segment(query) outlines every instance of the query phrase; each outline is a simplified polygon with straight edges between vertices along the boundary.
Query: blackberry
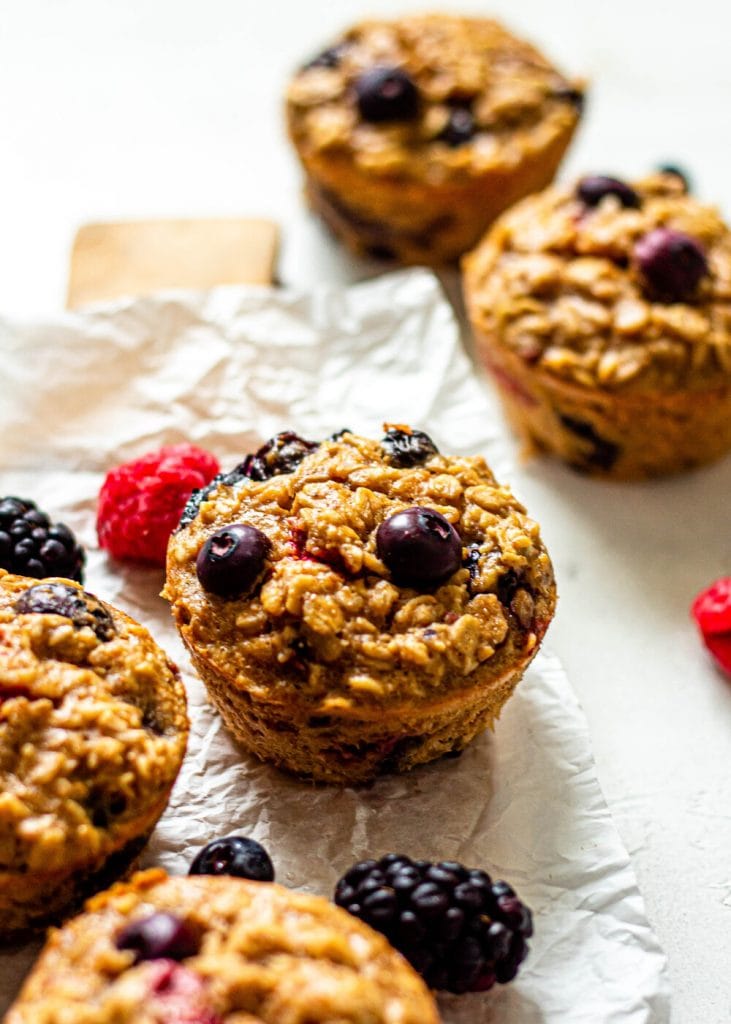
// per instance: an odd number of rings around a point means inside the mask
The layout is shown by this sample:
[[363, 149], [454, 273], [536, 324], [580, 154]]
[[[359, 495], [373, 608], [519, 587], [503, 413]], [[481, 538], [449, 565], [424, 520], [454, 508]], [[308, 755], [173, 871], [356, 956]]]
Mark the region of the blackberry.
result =
[[338, 882], [335, 893], [336, 903], [380, 932], [403, 954], [431, 987], [458, 993], [487, 990], [497, 982], [505, 983], [513, 979], [528, 950], [526, 941], [532, 934], [532, 914], [506, 882], [493, 882], [486, 872], [449, 861], [435, 863], [390, 853], [379, 860], [368, 860], [357, 863]]
[[320, 447], [318, 443], [305, 440], [292, 431], [285, 431], [277, 434], [267, 442], [253, 455], [247, 455], [244, 461], [233, 471], [255, 481], [265, 481], [276, 475], [293, 472], [302, 460], [311, 452]]
[[39, 579], [56, 576], [83, 582], [83, 568], [85, 560], [85, 553], [68, 527], [61, 523], [51, 523], [49, 516], [38, 508], [31, 500], [14, 497], [0, 498], [0, 567], [13, 573]]
[[390, 463], [399, 468], [409, 468], [421, 464], [434, 455], [439, 453], [435, 444], [427, 434], [419, 430], [405, 430], [393, 428], [387, 431], [380, 444], [385, 450]]
[[14, 610], [20, 614], [56, 614], [70, 619], [76, 628], [90, 627], [103, 643], [117, 635], [113, 620], [108, 611], [95, 596], [77, 588], [60, 583], [47, 582], [33, 586], [22, 592], [15, 601]]

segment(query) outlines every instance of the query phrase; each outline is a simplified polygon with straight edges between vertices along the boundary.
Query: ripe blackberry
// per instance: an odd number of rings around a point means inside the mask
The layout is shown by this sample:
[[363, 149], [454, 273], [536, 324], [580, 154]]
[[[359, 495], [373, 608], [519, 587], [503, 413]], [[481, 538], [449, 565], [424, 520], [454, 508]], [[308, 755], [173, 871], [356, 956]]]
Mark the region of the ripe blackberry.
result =
[[380, 932], [403, 954], [431, 987], [459, 993], [488, 990], [495, 982], [506, 983], [513, 979], [528, 950], [526, 941], [532, 934], [532, 915], [506, 882], [493, 882], [488, 874], [478, 869], [469, 869], [456, 862], [412, 861], [408, 856], [389, 854], [377, 861], [368, 860], [357, 863], [338, 882], [335, 893], [336, 903]]
[[68, 527], [61, 523], [51, 523], [49, 516], [38, 508], [31, 500], [14, 497], [0, 498], [0, 567], [16, 574], [33, 578], [60, 577], [82, 582], [85, 553]]

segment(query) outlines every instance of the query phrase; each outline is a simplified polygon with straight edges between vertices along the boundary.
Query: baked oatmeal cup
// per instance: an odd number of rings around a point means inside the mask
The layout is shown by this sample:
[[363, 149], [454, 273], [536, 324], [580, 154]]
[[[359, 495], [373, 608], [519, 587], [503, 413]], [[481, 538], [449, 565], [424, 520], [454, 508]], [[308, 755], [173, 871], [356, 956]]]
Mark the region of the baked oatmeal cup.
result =
[[724, 456], [731, 448], [731, 234], [716, 210], [693, 199], [679, 173], [660, 173], [632, 184], [604, 176], [584, 177], [575, 188], [553, 188], [523, 201], [501, 218], [463, 263], [465, 297], [479, 355], [493, 376], [509, 420], [529, 449], [548, 452], [592, 476], [631, 480], [682, 471]]
[[495, 217], [518, 199], [547, 185], [553, 178], [580, 119], [583, 102], [583, 85], [566, 79], [533, 46], [516, 38], [494, 21], [437, 14], [408, 16], [394, 21], [370, 20], [355, 25], [294, 75], [287, 91], [288, 130], [305, 172], [306, 194], [312, 207], [342, 241], [358, 253], [410, 263], [442, 264], [453, 261], [475, 244]]
[[322, 782], [361, 783], [383, 772], [401, 771], [463, 749], [479, 732], [492, 725], [534, 655], [554, 612], [555, 590], [552, 568], [535, 523], [507, 488], [498, 484], [482, 458], [442, 456], [425, 433], [392, 425], [380, 443], [345, 431], [318, 444], [283, 433], [193, 499], [169, 545], [166, 589], [176, 624], [212, 700], [235, 737], [264, 761]]
[[112, 882], [132, 866], [164, 809], [184, 755], [188, 729], [185, 694], [176, 669], [142, 626], [70, 581], [61, 579], [36, 580], [0, 572], [0, 939], [6, 940], [53, 922], [79, 907], [85, 897]]
[[438, 1024], [439, 1018], [433, 999], [422, 979], [384, 937], [321, 897], [296, 893], [275, 884], [208, 876], [174, 878], [155, 868], [90, 899], [85, 912], [51, 935], [4, 1024], [88, 1024], [105, 1021], [121, 1024], [311, 1024]]

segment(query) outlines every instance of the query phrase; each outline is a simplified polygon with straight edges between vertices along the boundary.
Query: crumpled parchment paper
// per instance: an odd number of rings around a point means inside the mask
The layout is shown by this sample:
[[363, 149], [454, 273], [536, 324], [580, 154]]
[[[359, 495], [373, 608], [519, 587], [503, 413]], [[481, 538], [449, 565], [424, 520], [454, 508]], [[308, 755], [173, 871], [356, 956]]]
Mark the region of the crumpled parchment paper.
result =
[[[188, 439], [212, 449], [228, 469], [271, 434], [290, 427], [316, 440], [344, 426], [378, 437], [384, 421], [410, 423], [428, 431], [444, 452], [485, 454], [499, 478], [510, 480], [510, 449], [505, 445], [501, 417], [462, 350], [457, 325], [435, 278], [424, 270], [399, 272], [346, 290], [324, 287], [311, 293], [232, 288], [131, 300], [30, 324], [0, 322], [4, 380], [0, 394], [0, 493], [31, 497], [78, 532], [90, 552], [86, 586], [143, 622], [182, 668], [189, 693], [192, 728], [188, 754], [171, 802], [143, 859], [183, 874], [196, 850], [213, 837], [240, 830], [268, 846], [282, 884], [330, 896], [338, 876], [356, 859], [396, 851], [433, 859], [457, 859], [510, 881], [535, 912], [535, 937], [517, 982], [485, 994], [440, 998], [445, 1024], [626, 1024], [663, 1024], [669, 1013], [665, 959], [645, 917], [634, 874], [598, 785], [583, 713], [556, 657], [542, 650], [503, 713], [495, 733], [476, 740], [458, 760], [448, 760], [360, 789], [313, 787], [257, 762], [235, 746], [210, 707], [175, 633], [166, 604], [160, 598], [162, 571], [110, 562], [95, 546], [95, 499], [104, 474], [113, 464], [164, 444]], [[7, 1008], [38, 948], [33, 944], [19, 951], [0, 951], [0, 1012]]]

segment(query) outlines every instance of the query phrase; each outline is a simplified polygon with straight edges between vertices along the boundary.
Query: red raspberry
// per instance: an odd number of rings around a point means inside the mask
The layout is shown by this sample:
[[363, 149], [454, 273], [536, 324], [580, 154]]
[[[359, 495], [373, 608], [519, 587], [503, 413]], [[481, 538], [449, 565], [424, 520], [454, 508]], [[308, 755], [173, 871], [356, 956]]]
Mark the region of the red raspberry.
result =
[[731, 577], [725, 577], [718, 580], [696, 597], [691, 610], [701, 632], [704, 643], [719, 666], [727, 672], [731, 673]]
[[171, 960], [163, 959], [152, 962], [148, 972], [148, 981], [150, 993], [149, 1008], [152, 1012], [153, 1018], [159, 1024], [221, 1024], [220, 1018], [206, 1006], [206, 989], [204, 981], [190, 970]]
[[213, 455], [191, 444], [183, 443], [166, 447], [119, 466], [109, 472], [100, 490], [97, 515], [97, 530], [100, 546], [117, 559], [138, 561], [164, 566], [169, 536], [178, 524], [182, 511], [193, 490], [207, 485], [219, 471], [219, 463]]

